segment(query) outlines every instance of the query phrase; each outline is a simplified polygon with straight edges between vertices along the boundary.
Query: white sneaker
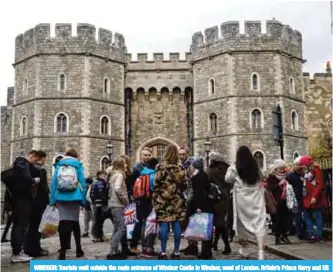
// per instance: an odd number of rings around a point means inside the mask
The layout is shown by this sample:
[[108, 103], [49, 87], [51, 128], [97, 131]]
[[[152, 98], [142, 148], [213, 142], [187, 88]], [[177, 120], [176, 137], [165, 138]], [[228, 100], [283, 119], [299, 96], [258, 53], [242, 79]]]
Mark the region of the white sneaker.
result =
[[11, 262], [16, 263], [21, 263], [28, 262], [33, 259], [33, 258], [23, 253], [21, 253], [17, 255], [12, 255], [11, 260]]
[[259, 250], [258, 253], [258, 260], [264, 260], [265, 259], [264, 256], [264, 251], [263, 250]]
[[246, 252], [244, 247], [241, 247], [238, 252], [239, 252], [240, 255], [244, 258], [248, 258], [249, 257], [249, 253], [247, 252]]

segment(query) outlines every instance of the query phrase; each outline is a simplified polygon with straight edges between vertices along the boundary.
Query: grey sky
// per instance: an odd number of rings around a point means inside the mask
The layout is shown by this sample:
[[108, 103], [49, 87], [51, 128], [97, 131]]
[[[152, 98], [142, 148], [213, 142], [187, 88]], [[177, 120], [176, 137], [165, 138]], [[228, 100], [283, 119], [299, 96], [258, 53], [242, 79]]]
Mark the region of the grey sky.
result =
[[326, 61], [332, 59], [332, 39], [330, 27], [330, 2], [296, 1], [292, 2], [260, 1], [233, 1], [209, 0], [202, 1], [184, 0], [170, 0], [166, 1], [150, 0], [124, 0], [120, 1], [100, 0], [91, 1], [83, 0], [59, 0], [55, 1], [35, 0], [24, 1], [12, 0], [6, 2], [6, 8], [1, 7], [3, 14], [0, 18], [0, 22], [2, 26], [2, 38], [0, 56], [0, 105], [6, 105], [6, 91], [8, 86], [13, 86], [14, 80], [14, 70], [11, 64], [14, 62], [15, 37], [39, 23], [50, 23], [54, 34], [54, 23], [74, 23], [73, 31], [76, 35], [76, 23], [87, 23], [124, 34], [128, 51], [136, 57], [137, 52], [148, 52], [151, 59], [153, 52], [181, 52], [181, 58], [189, 50], [192, 34], [197, 31], [232, 20], [242, 21], [247, 20], [259, 20], [263, 21], [274, 17], [278, 20], [300, 31], [303, 36], [303, 56], [308, 61], [304, 66], [304, 72], [324, 72]]

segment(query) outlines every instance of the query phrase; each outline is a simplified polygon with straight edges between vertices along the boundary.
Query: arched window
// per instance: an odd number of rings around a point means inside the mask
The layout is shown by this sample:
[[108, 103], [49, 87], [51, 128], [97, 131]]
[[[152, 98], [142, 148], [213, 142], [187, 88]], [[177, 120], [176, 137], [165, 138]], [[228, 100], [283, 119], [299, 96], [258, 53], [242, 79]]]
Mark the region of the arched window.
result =
[[110, 93], [110, 82], [109, 78], [104, 78], [103, 92], [106, 93]]
[[263, 117], [261, 111], [258, 109], [254, 109], [253, 111], [252, 109], [250, 123], [251, 124], [251, 128], [262, 128], [263, 126]]
[[110, 165], [109, 160], [109, 158], [104, 156], [104, 157], [101, 158], [100, 163], [100, 170], [105, 171], [107, 170]]
[[293, 130], [298, 130], [298, 113], [297, 115], [296, 111], [292, 111], [291, 118], [292, 119], [291, 122], [291, 126]]
[[56, 115], [55, 120], [55, 132], [61, 133], [68, 132], [69, 128], [68, 116], [64, 113], [60, 113]]
[[107, 116], [102, 116], [100, 120], [100, 133], [106, 135], [111, 135], [111, 121], [109, 117]]
[[265, 157], [263, 152], [258, 150], [259, 151], [255, 151], [253, 155], [258, 164], [258, 165], [261, 169], [266, 170]]
[[251, 90], [254, 91], [258, 91], [260, 88], [260, 79], [258, 74], [257, 73], [253, 73], [251, 76]]
[[215, 83], [214, 79], [209, 79], [209, 84], [208, 88], [209, 90], [209, 94], [215, 94]]
[[67, 90], [66, 89], [66, 84], [67, 86], [66, 78], [65, 74], [60, 74], [59, 77], [58, 89], [61, 91]]
[[295, 83], [293, 77], [290, 77], [289, 80], [289, 89], [291, 94], [295, 94]]
[[28, 92], [28, 80], [26, 79], [24, 79], [23, 86], [23, 92], [26, 93]]
[[294, 152], [293, 156], [293, 160], [294, 160], [299, 157], [299, 155], [297, 151], [295, 152]]
[[27, 134], [27, 119], [26, 117], [22, 117], [20, 124], [20, 136], [26, 136]]
[[217, 131], [217, 115], [215, 113], [211, 113], [209, 116], [209, 120], [210, 126], [209, 128], [211, 132], [215, 134]]

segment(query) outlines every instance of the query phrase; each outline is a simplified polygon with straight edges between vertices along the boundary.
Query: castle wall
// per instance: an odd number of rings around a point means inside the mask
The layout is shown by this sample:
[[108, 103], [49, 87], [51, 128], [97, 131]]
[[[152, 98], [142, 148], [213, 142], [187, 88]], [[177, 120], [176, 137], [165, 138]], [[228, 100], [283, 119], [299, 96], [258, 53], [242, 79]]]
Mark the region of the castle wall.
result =
[[309, 141], [309, 152], [313, 151], [319, 148], [331, 149], [330, 136], [332, 132], [332, 110], [331, 106], [332, 96], [332, 73], [324, 73], [322, 74], [315, 74], [312, 81], [307, 73], [304, 78], [305, 91], [306, 103], [306, 131]]

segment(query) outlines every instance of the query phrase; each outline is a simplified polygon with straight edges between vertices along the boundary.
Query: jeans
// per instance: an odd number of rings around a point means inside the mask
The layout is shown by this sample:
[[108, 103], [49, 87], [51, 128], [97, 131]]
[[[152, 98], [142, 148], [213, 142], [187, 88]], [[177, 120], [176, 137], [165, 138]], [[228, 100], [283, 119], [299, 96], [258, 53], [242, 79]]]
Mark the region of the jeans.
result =
[[294, 220], [296, 229], [296, 234], [298, 237], [302, 236], [303, 232], [302, 230], [303, 216], [303, 210], [302, 206], [298, 203], [298, 205], [297, 212], [292, 216], [294, 216]]
[[32, 200], [23, 199], [20, 199], [13, 201], [12, 215], [13, 225], [11, 235], [11, 243], [12, 251], [13, 255], [18, 255], [22, 251], [25, 240], [26, 240], [29, 223], [29, 217], [31, 209], [32, 204]]
[[[304, 214], [304, 218], [306, 225], [307, 230], [309, 238], [315, 235], [315, 236], [320, 237], [322, 236], [323, 226], [323, 217], [322, 212], [320, 208], [315, 208], [313, 209], [305, 209]], [[316, 231], [314, 231], [313, 226], [313, 217], [314, 217], [316, 225]]]
[[92, 210], [88, 210], [84, 209], [84, 234], [88, 234], [89, 232], [89, 225], [90, 221], [94, 222], [94, 215]]
[[142, 249], [149, 252], [153, 252], [154, 250], [154, 244], [155, 234], [149, 234], [146, 238], [145, 236], [146, 220], [142, 220], [142, 228], [141, 237], [142, 245]]
[[178, 254], [181, 240], [181, 224], [177, 219], [176, 221], [170, 222], [161, 222], [159, 223], [160, 229], [161, 250], [161, 253], [166, 253], [167, 243], [169, 231], [169, 224], [171, 223], [172, 228], [174, 236], [174, 252]]
[[105, 215], [104, 210], [108, 208], [107, 207], [99, 206], [94, 206], [93, 209], [94, 219], [93, 223], [92, 232], [93, 236], [97, 239], [103, 239], [104, 236], [103, 227], [105, 219]]
[[124, 208], [118, 207], [113, 207], [111, 208], [111, 212], [113, 219], [113, 224], [114, 226], [113, 233], [111, 241], [111, 245], [110, 254], [114, 254], [118, 253], [118, 246], [123, 236], [126, 231], [126, 225], [125, 227], [123, 212], [124, 214]]
[[140, 218], [138, 218], [138, 222], [135, 225], [133, 231], [132, 238], [130, 244], [130, 248], [132, 249], [136, 249], [138, 245], [139, 241], [141, 237], [142, 223], [142, 219]]

